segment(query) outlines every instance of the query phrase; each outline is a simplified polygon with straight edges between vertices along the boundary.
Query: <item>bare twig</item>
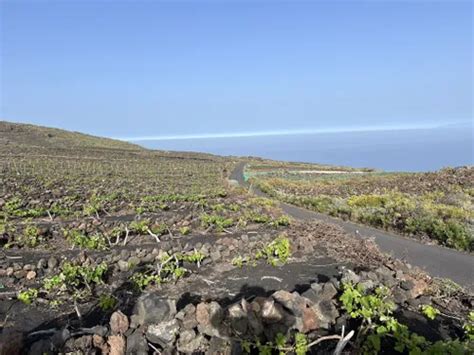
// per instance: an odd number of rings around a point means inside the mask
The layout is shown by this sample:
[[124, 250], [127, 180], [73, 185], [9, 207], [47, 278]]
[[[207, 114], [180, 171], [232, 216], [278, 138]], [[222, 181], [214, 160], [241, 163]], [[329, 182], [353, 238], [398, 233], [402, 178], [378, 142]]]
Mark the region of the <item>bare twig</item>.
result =
[[126, 233], [125, 238], [123, 243], [124, 247], [127, 243], [129, 234], [129, 230], [127, 226], [125, 226], [125, 229]]
[[150, 230], [151, 229], [147, 227], [147, 231], [150, 235], [154, 237], [157, 243], [161, 242], [160, 241], [159, 237]]
[[14, 260], [19, 259], [23, 259], [23, 256], [11, 256], [4, 254], [5, 258]]
[[74, 308], [79, 319], [80, 321], [82, 318], [82, 316], [79, 310], [77, 303], [77, 302], [74, 298]]
[[261, 280], [270, 279], [274, 280], [281, 283], [282, 281], [282, 279], [275, 276], [263, 276], [262, 275]]
[[337, 340], [341, 339], [341, 336], [339, 335], [331, 335], [327, 336], [324, 336], [319, 338], [312, 342], [308, 344], [308, 348], [309, 348], [318, 344], [324, 341], [329, 340]]
[[334, 355], [340, 355], [350, 340], [353, 336], [354, 335], [354, 331], [353, 330], [349, 332], [346, 336], [344, 336], [345, 328], [343, 325], [342, 329], [341, 338], [336, 346], [336, 348], [334, 352]]
[[211, 285], [215, 284], [216, 282], [203, 278], [202, 279], [206, 284]]
[[164, 266], [169, 262], [175, 258], [175, 255], [170, 256], [167, 260], [166, 260], [162, 263], [158, 265], [158, 274], [161, 274], [161, 272]]
[[148, 345], [158, 354], [161, 354], [161, 352], [154, 346], [150, 343], [148, 341]]
[[2, 291], [4, 292], [0, 292], [0, 297], [13, 297], [17, 295], [17, 292], [15, 291]]
[[54, 328], [49, 328], [51, 329], [41, 330], [29, 333], [27, 336], [28, 337], [32, 337], [40, 335], [47, 335], [56, 333], [58, 329]]

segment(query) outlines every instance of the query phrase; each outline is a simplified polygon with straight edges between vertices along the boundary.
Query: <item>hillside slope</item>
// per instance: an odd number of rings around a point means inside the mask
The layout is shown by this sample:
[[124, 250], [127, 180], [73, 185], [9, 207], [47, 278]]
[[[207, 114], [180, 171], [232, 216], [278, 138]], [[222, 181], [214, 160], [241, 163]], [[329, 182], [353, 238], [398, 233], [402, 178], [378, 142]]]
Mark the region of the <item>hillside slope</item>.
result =
[[14, 146], [16, 149], [20, 148], [33, 148], [37, 147], [63, 149], [90, 148], [121, 149], [119, 150], [143, 150], [143, 148], [137, 145], [117, 140], [89, 135], [81, 133], [66, 131], [61, 129], [44, 127], [35, 125], [14, 123], [4, 121], [0, 121], [0, 147]]

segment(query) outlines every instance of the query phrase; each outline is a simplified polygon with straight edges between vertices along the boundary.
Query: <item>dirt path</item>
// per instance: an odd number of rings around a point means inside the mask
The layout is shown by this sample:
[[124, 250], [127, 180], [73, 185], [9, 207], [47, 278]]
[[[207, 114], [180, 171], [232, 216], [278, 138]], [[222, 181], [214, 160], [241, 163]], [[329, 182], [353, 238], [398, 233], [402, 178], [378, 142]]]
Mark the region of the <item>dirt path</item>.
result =
[[[381, 251], [392, 255], [424, 270], [433, 277], [437, 277], [448, 278], [465, 287], [474, 292], [474, 256], [469, 254], [435, 245], [430, 245], [424, 244], [416, 240], [407, 238], [396, 234], [381, 230], [334, 218], [285, 203], [279, 203], [284, 212], [296, 219], [305, 220], [318, 220], [338, 225], [343, 228], [346, 232], [357, 237], [368, 238], [373, 238], [379, 247]], [[243, 176], [245, 163], [239, 163], [231, 174], [231, 178], [239, 182], [242, 186], [246, 185]], [[261, 191], [254, 191], [254, 193], [264, 196]]]

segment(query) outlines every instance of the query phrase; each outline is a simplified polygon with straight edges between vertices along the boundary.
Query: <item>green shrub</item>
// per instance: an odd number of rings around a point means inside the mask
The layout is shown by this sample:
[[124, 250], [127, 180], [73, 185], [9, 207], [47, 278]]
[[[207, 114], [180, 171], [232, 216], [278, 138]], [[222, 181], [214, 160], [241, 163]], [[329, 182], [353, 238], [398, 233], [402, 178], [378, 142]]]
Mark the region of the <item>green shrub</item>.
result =
[[214, 214], [210, 215], [206, 213], [204, 213], [200, 215], [201, 225], [204, 227], [208, 227], [213, 226], [215, 227], [217, 231], [222, 231], [226, 228], [232, 226], [234, 222], [232, 218], [228, 218], [218, 215]]
[[104, 250], [107, 248], [106, 239], [104, 236], [98, 234], [92, 235], [86, 235], [77, 230], [73, 230], [69, 231], [64, 231], [67, 240], [72, 244], [77, 247], [95, 250]]
[[104, 294], [102, 294], [99, 299], [99, 307], [100, 307], [102, 311], [107, 311], [111, 310], [115, 307], [117, 303], [117, 299], [114, 297], [110, 295]]
[[28, 305], [35, 301], [38, 295], [38, 290], [36, 289], [31, 288], [25, 291], [20, 291], [17, 297], [18, 299], [19, 300]]
[[[382, 286], [377, 288], [372, 292], [367, 292], [365, 288], [360, 284], [345, 283], [343, 286], [343, 292], [339, 299], [342, 303], [342, 308], [347, 311], [349, 316], [355, 319], [359, 319], [362, 323], [359, 328], [359, 334], [357, 338], [364, 354], [378, 354], [382, 349], [382, 340], [389, 339], [394, 342], [392, 346], [394, 350], [400, 353], [419, 354], [462, 354], [469, 353], [469, 335], [466, 330], [466, 340], [462, 341], [459, 339], [440, 341], [433, 343], [425, 339], [424, 337], [410, 331], [406, 325], [402, 324], [392, 315], [395, 308], [389, 289]], [[425, 313], [431, 318], [436, 316], [436, 311], [431, 307], [425, 309]]]
[[275, 266], [279, 263], [285, 264], [291, 254], [291, 248], [289, 239], [283, 236], [279, 236], [278, 238], [274, 240], [266, 246], [256, 253], [255, 259], [264, 259], [271, 265]]
[[180, 234], [184, 235], [188, 235], [190, 232], [191, 231], [189, 227], [187, 226], [182, 226], [184, 227], [180, 227], [179, 230]]
[[142, 235], [148, 234], [149, 227], [150, 225], [150, 221], [147, 219], [141, 219], [143, 220], [132, 221], [129, 226], [129, 227], [131, 231], [136, 233]]
[[272, 224], [276, 226], [286, 226], [290, 225], [291, 221], [291, 219], [290, 217], [286, 215], [283, 215], [273, 220]]
[[384, 207], [388, 199], [384, 196], [371, 194], [372, 195], [355, 195], [348, 198], [347, 202], [350, 207]]
[[68, 290], [73, 291], [86, 287], [88, 288], [92, 285], [102, 283], [108, 268], [105, 262], [95, 266], [87, 266], [75, 265], [69, 262], [64, 262], [61, 268], [61, 272], [49, 278], [45, 279], [43, 286], [48, 291], [56, 288], [60, 288], [64, 287]]
[[21, 242], [22, 244], [33, 248], [37, 246], [43, 239], [40, 235], [40, 231], [37, 226], [32, 225], [28, 225], [24, 230], [23, 232], [23, 236], [21, 238]]

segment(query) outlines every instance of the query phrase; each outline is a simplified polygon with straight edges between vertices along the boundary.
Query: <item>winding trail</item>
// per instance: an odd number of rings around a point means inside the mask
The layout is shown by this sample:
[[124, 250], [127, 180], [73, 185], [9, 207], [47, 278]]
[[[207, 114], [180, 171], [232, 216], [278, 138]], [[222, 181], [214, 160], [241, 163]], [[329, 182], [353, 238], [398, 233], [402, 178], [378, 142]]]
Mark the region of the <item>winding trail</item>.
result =
[[[368, 238], [372, 238], [382, 251], [407, 262], [422, 269], [432, 276], [446, 278], [450, 279], [470, 290], [474, 292], [474, 255], [439, 246], [424, 244], [414, 239], [410, 239], [397, 234], [358, 224], [353, 222], [345, 221], [292, 205], [286, 203], [280, 202], [280, 206], [285, 213], [296, 219], [303, 220], [317, 220], [337, 225], [341, 227], [348, 233], [357, 237]], [[243, 175], [246, 163], [242, 162], [237, 165], [232, 173], [230, 178], [237, 181], [241, 186], [246, 186]], [[261, 191], [253, 191], [258, 195], [265, 196]]]

